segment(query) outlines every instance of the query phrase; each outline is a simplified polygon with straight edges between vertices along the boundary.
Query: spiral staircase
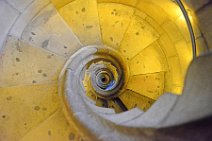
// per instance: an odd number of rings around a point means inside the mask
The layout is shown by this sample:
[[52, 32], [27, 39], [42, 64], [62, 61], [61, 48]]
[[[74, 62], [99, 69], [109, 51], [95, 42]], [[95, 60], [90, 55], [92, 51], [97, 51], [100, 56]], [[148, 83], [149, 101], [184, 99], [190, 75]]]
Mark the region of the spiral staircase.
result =
[[[81, 141], [87, 140], [92, 141], [96, 140], [109, 141], [159, 141], [156, 135], [160, 129], [168, 130], [173, 127], [173, 132], [177, 131], [176, 127], [208, 117], [212, 116], [212, 85], [212, 56], [210, 52], [211, 42], [211, 22], [206, 22], [204, 18], [211, 14], [211, 1], [202, 1], [159, 0], [39, 0], [0, 0], [0, 111], [0, 141], [70, 141], [74, 140]], [[190, 139], [171, 136], [171, 140], [164, 137], [160, 140], [184, 141]], [[201, 140], [207, 140], [202, 133]], [[197, 15], [202, 11], [204, 11], [202, 16]]]

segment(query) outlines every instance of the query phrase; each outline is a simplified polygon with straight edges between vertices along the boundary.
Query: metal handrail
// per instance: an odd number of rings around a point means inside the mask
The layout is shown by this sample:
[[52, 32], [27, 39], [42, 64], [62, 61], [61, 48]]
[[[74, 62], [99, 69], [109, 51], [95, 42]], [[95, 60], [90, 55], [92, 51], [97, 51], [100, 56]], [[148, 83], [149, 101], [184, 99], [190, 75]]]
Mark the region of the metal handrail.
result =
[[192, 25], [187, 12], [181, 0], [175, 0], [176, 2], [179, 6], [183, 14], [187, 24], [189, 31], [191, 39], [192, 44], [193, 58], [196, 58], [197, 55], [196, 50], [196, 42], [193, 27], [192, 29]]

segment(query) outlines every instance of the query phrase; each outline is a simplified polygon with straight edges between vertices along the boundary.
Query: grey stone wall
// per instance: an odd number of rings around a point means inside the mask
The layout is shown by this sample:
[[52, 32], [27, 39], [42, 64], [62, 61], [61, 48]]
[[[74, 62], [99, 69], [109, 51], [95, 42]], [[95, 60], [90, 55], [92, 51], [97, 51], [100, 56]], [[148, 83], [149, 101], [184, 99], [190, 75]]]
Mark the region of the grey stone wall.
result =
[[198, 19], [200, 30], [201, 28], [202, 35], [205, 39], [208, 47], [209, 47], [210, 50], [212, 50], [212, 39], [211, 41], [212, 33], [212, 4], [211, 0], [185, 0], [185, 1], [196, 13]]

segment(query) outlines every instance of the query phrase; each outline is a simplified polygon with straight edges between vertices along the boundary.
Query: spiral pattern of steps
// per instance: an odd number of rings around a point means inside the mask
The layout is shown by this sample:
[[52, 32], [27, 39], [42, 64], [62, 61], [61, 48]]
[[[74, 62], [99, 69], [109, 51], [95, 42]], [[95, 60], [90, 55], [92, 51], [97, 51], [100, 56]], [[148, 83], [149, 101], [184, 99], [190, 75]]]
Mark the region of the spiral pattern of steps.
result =
[[[159, 128], [188, 122], [184, 120], [174, 123], [172, 121], [162, 122], [182, 93], [186, 74], [189, 66], [193, 58], [191, 37], [183, 13], [176, 2], [169, 0], [160, 0], [160, 2], [152, 0], [62, 0], [20, 0], [20, 4], [14, 0], [0, 0], [0, 18], [4, 21], [2, 35], [0, 35], [0, 45], [2, 44], [0, 60], [0, 141], [20, 141], [77, 140], [81, 141], [86, 140], [138, 140], [145, 139], [153, 131], [144, 128]], [[195, 22], [195, 17], [192, 12], [189, 14], [195, 35], [199, 37], [201, 34]], [[198, 55], [205, 51], [202, 46], [197, 45]], [[161, 105], [166, 108], [160, 109]]]

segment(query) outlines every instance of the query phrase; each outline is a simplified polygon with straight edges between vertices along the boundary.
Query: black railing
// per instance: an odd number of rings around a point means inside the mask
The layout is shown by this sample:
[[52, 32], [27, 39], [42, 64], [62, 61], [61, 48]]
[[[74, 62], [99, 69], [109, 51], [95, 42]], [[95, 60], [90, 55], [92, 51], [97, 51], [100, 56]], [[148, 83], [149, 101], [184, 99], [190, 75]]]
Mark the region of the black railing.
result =
[[183, 14], [187, 24], [189, 31], [191, 39], [192, 44], [193, 58], [195, 58], [197, 54], [196, 51], [196, 42], [193, 28], [192, 27], [191, 20], [190, 22], [189, 16], [181, 0], [175, 0], [176, 2], [179, 6]]

